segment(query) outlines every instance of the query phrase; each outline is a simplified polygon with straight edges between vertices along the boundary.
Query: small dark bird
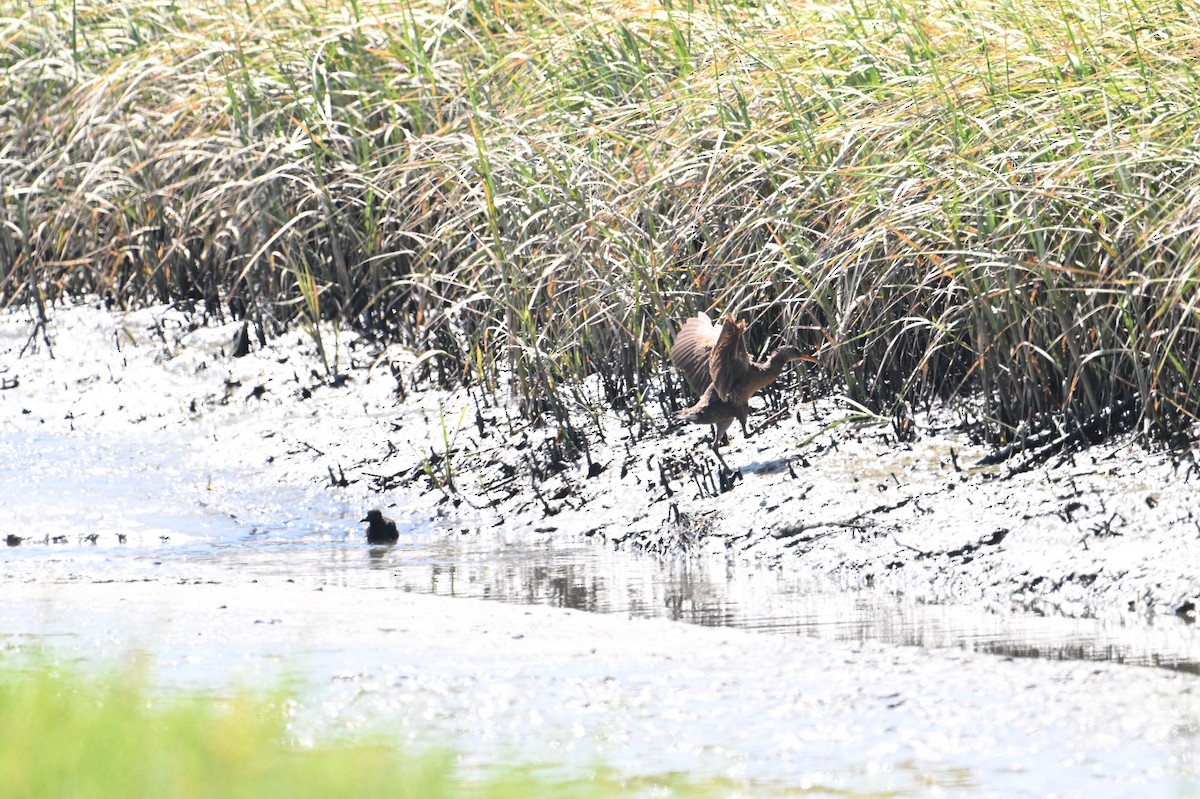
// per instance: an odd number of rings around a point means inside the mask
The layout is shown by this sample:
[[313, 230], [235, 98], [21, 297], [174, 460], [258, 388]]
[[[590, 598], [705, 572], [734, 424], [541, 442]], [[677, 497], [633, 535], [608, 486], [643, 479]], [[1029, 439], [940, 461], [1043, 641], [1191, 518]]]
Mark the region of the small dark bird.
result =
[[816, 361], [791, 344], [777, 348], [764, 362], [751, 362], [742, 337], [747, 325], [744, 321], [736, 321], [732, 315], [726, 315], [718, 328], [702, 313], [685, 321], [675, 339], [672, 349], [672, 360], [700, 399], [696, 404], [677, 413], [677, 417], [687, 422], [714, 425], [712, 448], [719, 455], [718, 447], [728, 428], [735, 419], [740, 422], [743, 433], [748, 436], [747, 425], [750, 396], [776, 380], [788, 362], [796, 360]]
[[24, 539], [23, 537], [18, 536], [14, 534], [7, 534], [5, 541], [8, 546], [19, 546]]
[[399, 536], [395, 522], [382, 514], [380, 510], [374, 509], [367, 512], [366, 517], [359, 521], [368, 522], [367, 538], [368, 544], [393, 544], [398, 540]]

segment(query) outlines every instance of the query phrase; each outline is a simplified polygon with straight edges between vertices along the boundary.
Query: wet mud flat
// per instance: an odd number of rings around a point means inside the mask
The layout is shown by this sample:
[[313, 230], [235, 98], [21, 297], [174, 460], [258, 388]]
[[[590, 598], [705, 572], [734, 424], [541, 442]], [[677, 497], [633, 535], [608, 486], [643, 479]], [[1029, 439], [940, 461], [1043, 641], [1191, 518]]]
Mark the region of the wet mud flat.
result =
[[103, 582], [46, 580], [37, 591], [6, 581], [0, 615], [5, 649], [29, 639], [50, 640], [58, 657], [89, 664], [134, 653], [152, 659], [169, 686], [201, 686], [218, 692], [231, 681], [245, 685], [282, 680], [301, 689], [290, 727], [298, 741], [378, 732], [405, 744], [455, 746], [468, 769], [508, 758], [578, 773], [603, 763], [633, 777], [680, 773], [729, 778], [747, 788], [729, 795], [848, 795], [881, 790], [896, 795], [1072, 796], [1185, 795], [1197, 778], [1197, 699], [1191, 675], [1152, 669], [1131, 680], [1126, 666], [1005, 659], [971, 653], [781, 636], [618, 616], [381, 590], [379, 583], [301, 573], [287, 578], [208, 565], [193, 567], [184, 582], [169, 577]]
[[[918, 441], [897, 445], [886, 423], [855, 422], [835, 399], [804, 400], [750, 442], [735, 435], [725, 460], [740, 472], [722, 486], [699, 430], [646, 423], [632, 428], [599, 404], [597, 387], [580, 386], [588, 450], [571, 449], [561, 429], [520, 421], [506, 403], [470, 392], [412, 391], [417, 357], [341, 336], [342, 379], [330, 382], [302, 334], [231, 358], [237, 326], [198, 326], [164, 308], [119, 315], [85, 306], [57, 311], [48, 350], [20, 313], [0, 318], [1, 533], [21, 540], [0, 548], [0, 652], [44, 651], [82, 663], [145, 654], [169, 684], [214, 686], [288, 678], [303, 686], [293, 728], [299, 738], [371, 730], [459, 747], [467, 764], [507, 757], [584, 770], [599, 760], [634, 776], [678, 771], [733, 777], [762, 795], [802, 788], [926, 795], [932, 789], [979, 795], [1178, 795], [1196, 787], [1200, 706], [1190, 665], [1199, 646], [1184, 603], [1195, 594], [1188, 461], [1117, 441], [1020, 474], [968, 466], [983, 455], [952, 423], [922, 420]], [[1162, 651], [1183, 671], [983, 655], [938, 634], [960, 612], [1001, 619], [1030, 618], [1029, 608], [1069, 624], [1127, 628]], [[765, 635], [711, 624], [779, 630], [781, 581], [811, 602], [812, 626], [845, 612], [848, 621], [832, 634]], [[926, 622], [914, 634], [867, 628], [845, 606], [893, 597]], [[601, 555], [627, 573], [620, 602], [564, 574]], [[367, 547], [359, 519], [368, 507], [380, 507], [399, 521], [402, 539], [393, 547]], [[550, 568], [547, 554], [567, 548], [568, 568]]]
[[[893, 419], [870, 416], [834, 397], [805, 398], [799, 386], [784, 396], [766, 428], [747, 440], [735, 432], [723, 455], [732, 472], [722, 468], [705, 444], [709, 429], [677, 425], [648, 397], [645, 418], [605, 407], [599, 382], [580, 384], [572, 424], [520, 419], [504, 392], [412, 390], [423, 364], [420, 354], [379, 347], [351, 333], [326, 331], [324, 346], [338, 353], [338, 378], [322, 373], [311, 339], [299, 332], [234, 358], [238, 325], [200, 325], [164, 308], [119, 315], [83, 306], [57, 311], [48, 347], [25, 313], [9, 311], [1, 320], [0, 415], [6, 430], [68, 435], [77, 428], [105, 436], [136, 428], [149, 435], [194, 437], [197, 464], [243, 469], [257, 481], [332, 491], [405, 519], [449, 520], [467, 529], [498, 527], [537, 536], [586, 536], [620, 548], [676, 555], [709, 555], [816, 576], [848, 588], [878, 588], [913, 600], [1086, 617], [1194, 619], [1200, 596], [1200, 471], [1190, 450], [1151, 451], [1126, 436], [1021, 469], [1021, 456], [994, 466], [976, 466], [991, 453], [970, 438], [968, 419], [949, 411], [915, 415], [910, 442], [898, 442]], [[44, 527], [37, 519], [13, 519], [13, 536]]]
[[[748, 440], [736, 435], [723, 456], [733, 472], [724, 470], [702, 443], [706, 430], [664, 427], [641, 432], [609, 424], [590, 460], [568, 463], [559, 455], [561, 431], [548, 430], [505, 436], [503, 410], [483, 409], [479, 439], [467, 430], [458, 469], [475, 478], [459, 481], [479, 490], [463, 500], [503, 518], [554, 530], [585, 531], [624, 546], [662, 553], [700, 552], [822, 575], [850, 588], [873, 587], [934, 603], [979, 603], [990, 607], [1089, 617], [1113, 615], [1174, 616], [1193, 621], [1200, 590], [1200, 510], [1195, 486], [1200, 474], [1190, 452], [1151, 452], [1127, 437], [1054, 458], [1044, 466], [1025, 469], [1020, 459], [992, 466], [975, 466], [989, 455], [949, 414], [920, 416], [916, 442], [898, 443], [889, 419], [862, 419], [859, 410], [833, 398], [795, 403], [776, 426]], [[441, 502], [438, 485], [427, 485], [426, 497]], [[525, 476], [526, 486], [515, 488], [516, 474]]]

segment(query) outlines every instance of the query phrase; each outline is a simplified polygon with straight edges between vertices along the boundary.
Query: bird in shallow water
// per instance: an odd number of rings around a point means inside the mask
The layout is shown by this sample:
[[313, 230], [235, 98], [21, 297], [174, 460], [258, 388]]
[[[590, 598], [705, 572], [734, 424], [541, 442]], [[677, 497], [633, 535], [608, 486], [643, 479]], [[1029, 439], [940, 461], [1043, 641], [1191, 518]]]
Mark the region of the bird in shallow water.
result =
[[381, 511], [374, 509], [367, 512], [366, 518], [359, 520], [368, 523], [367, 538], [368, 544], [392, 544], [398, 540], [398, 532], [395, 522], [390, 518], [383, 516]]
[[786, 345], [778, 348], [763, 362], [750, 361], [743, 338], [747, 324], [727, 313], [718, 327], [703, 313], [686, 320], [675, 339], [672, 349], [672, 361], [701, 399], [693, 405], [677, 413], [677, 417], [687, 422], [712, 425], [714, 429], [712, 448], [720, 458], [718, 447], [727, 430], [735, 419], [740, 423], [743, 433], [748, 436], [747, 424], [750, 396], [776, 380], [787, 363], [796, 360], [817, 361], [813, 357], [803, 354], [796, 346]]

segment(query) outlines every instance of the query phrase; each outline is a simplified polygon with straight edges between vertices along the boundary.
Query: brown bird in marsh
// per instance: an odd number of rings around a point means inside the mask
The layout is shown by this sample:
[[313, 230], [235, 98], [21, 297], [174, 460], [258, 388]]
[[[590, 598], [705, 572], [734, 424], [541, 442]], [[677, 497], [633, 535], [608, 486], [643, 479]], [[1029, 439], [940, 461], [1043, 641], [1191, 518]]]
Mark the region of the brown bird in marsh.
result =
[[778, 348], [763, 362], [750, 361], [743, 338], [747, 324], [727, 314], [717, 328], [704, 313], [687, 319], [676, 337], [672, 349], [672, 361], [701, 399], [692, 406], [677, 413], [677, 417], [687, 422], [714, 425], [712, 448], [719, 455], [718, 444], [735, 418], [740, 422], [743, 433], [748, 436], [747, 423], [750, 396], [776, 380], [788, 362], [796, 360], [817, 361], [794, 346], [786, 345]]

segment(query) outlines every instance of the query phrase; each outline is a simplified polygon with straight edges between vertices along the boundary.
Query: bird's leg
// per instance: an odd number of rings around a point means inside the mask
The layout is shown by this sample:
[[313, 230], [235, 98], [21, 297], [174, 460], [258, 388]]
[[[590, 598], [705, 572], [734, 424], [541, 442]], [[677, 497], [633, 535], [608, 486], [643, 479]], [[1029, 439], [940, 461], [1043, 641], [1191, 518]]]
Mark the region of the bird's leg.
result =
[[726, 436], [726, 432], [731, 420], [725, 422], [713, 425], [714, 434], [711, 446], [714, 453], [724, 469], [727, 471], [731, 471], [722, 456], [719, 450], [720, 443]]
[[732, 422], [732, 419], [726, 419], [713, 424], [714, 434], [712, 444], [714, 452], [723, 440], [727, 441], [728, 439], [726, 434], [728, 429]]
[[718, 444], [720, 439], [715, 437], [711, 447], [717, 459], [720, 463], [722, 467], [727, 473], [732, 471], [724, 460], [719, 450]]

